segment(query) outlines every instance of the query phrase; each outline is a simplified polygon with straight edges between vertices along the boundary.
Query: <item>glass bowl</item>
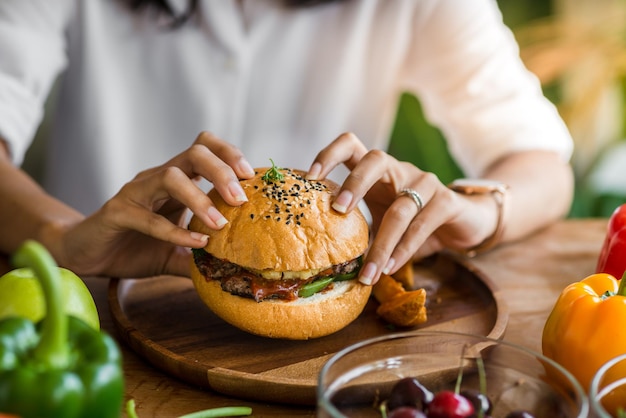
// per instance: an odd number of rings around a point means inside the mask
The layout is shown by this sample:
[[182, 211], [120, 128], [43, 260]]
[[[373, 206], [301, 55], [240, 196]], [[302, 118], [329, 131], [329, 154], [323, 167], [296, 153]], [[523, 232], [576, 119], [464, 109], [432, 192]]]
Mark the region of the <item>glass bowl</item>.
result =
[[626, 353], [607, 361], [603, 366], [598, 369], [591, 382], [589, 398], [591, 403], [591, 407], [595, 417], [602, 418], [608, 418], [617, 417], [617, 412], [620, 407], [626, 412]]
[[526, 348], [486, 337], [452, 332], [418, 330], [404, 333], [396, 333], [363, 341], [343, 349], [328, 360], [320, 371], [317, 390], [317, 414], [318, 418], [361, 417], [382, 417], [379, 404], [388, 398], [394, 384], [404, 377], [415, 377], [424, 386], [434, 393], [444, 390], [454, 390], [458, 378], [461, 373], [461, 389], [481, 390], [480, 377], [484, 373], [486, 385], [486, 393], [493, 405], [492, 418], [503, 418], [512, 411], [523, 410], [530, 412], [536, 418], [588, 417], [589, 403], [585, 391], [570, 373], [553, 361]]

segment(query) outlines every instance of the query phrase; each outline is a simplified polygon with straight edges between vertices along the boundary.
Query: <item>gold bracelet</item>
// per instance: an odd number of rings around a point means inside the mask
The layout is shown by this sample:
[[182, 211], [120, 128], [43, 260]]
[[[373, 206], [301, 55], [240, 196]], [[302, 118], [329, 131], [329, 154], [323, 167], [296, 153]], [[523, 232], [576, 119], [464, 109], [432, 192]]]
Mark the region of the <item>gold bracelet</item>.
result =
[[497, 181], [482, 179], [457, 179], [448, 185], [449, 188], [456, 192], [468, 195], [490, 194], [496, 202], [498, 215], [496, 226], [493, 234], [477, 245], [461, 252], [470, 258], [474, 257], [478, 254], [483, 253], [491, 249], [498, 244], [503, 233], [504, 229], [504, 216], [506, 196], [508, 185]]

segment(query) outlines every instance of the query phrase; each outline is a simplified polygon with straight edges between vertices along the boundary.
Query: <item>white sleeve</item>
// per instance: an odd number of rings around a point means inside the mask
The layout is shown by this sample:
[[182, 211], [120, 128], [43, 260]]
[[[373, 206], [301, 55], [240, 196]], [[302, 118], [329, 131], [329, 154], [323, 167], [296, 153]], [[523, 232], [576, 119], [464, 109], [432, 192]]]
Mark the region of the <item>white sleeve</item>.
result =
[[0, 5], [0, 137], [6, 140], [14, 163], [21, 164], [24, 156], [42, 119], [44, 103], [54, 81], [66, 64], [65, 26], [73, 12], [74, 0], [1, 0]]
[[425, 0], [429, 4], [416, 19], [417, 23], [412, 50], [407, 67], [407, 82], [412, 86], [422, 102], [426, 117], [441, 129], [448, 142], [449, 150], [467, 176], [478, 176], [493, 162], [510, 152], [533, 149], [554, 150], [566, 161], [572, 156], [573, 142], [567, 128], [553, 105], [544, 96], [537, 78], [525, 68], [519, 56], [519, 49], [512, 33], [504, 24], [495, 0]]

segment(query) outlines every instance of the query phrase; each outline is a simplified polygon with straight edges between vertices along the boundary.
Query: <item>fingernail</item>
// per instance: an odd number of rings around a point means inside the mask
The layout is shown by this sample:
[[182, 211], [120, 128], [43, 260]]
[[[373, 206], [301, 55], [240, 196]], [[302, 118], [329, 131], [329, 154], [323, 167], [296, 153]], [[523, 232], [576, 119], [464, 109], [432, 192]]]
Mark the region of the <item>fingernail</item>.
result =
[[358, 280], [362, 283], [366, 285], [370, 285], [373, 283], [374, 279], [374, 275], [376, 274], [377, 266], [373, 263], [369, 262], [371, 263], [368, 263], [361, 269], [359, 278]]
[[353, 196], [352, 192], [347, 190], [343, 190], [337, 197], [333, 203], [332, 206], [335, 210], [341, 213], [346, 213], [349, 205], [351, 204]]
[[216, 224], [219, 229], [228, 223], [227, 219], [215, 208], [215, 207], [211, 206], [208, 210], [208, 215], [211, 220]]
[[244, 202], [249, 201], [239, 182], [234, 181], [229, 183], [228, 188], [229, 192], [230, 192], [232, 197], [238, 202]]
[[253, 176], [254, 174], [254, 170], [248, 162], [247, 160], [243, 159], [242, 158], [237, 165], [238, 170], [242, 173], [247, 176]]
[[208, 235], [200, 233], [195, 231], [191, 231], [190, 234], [192, 238], [198, 241], [205, 243], [208, 241]]
[[392, 258], [390, 258], [382, 271], [384, 274], [389, 275], [389, 273], [393, 268], [395, 265], [395, 260]]
[[321, 172], [321, 168], [322, 168], [321, 164], [317, 162], [313, 163], [305, 177], [309, 180], [318, 180]]

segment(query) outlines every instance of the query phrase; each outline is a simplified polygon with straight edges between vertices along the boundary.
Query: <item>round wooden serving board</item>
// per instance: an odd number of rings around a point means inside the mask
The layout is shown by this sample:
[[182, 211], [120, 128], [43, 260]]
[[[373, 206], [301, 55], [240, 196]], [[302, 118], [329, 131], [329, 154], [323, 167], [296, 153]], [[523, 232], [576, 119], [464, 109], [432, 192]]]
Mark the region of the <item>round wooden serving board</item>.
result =
[[[325, 362], [336, 352], [349, 345], [365, 339], [397, 331], [381, 320], [375, 313], [377, 302], [372, 298], [359, 318], [341, 331], [322, 338], [304, 341], [276, 340], [250, 335], [233, 327], [214, 315], [202, 302], [197, 295], [190, 279], [176, 276], [160, 276], [155, 278], [112, 280], [109, 289], [109, 301], [113, 319], [123, 338], [134, 351], [160, 369], [184, 381], [231, 396], [253, 400], [306, 405], [314, 405], [318, 373]], [[428, 321], [415, 329], [451, 330], [499, 338], [503, 335], [508, 318], [508, 311], [493, 283], [466, 260], [449, 255], [437, 255], [415, 266], [416, 287], [424, 287], [427, 292]]]

